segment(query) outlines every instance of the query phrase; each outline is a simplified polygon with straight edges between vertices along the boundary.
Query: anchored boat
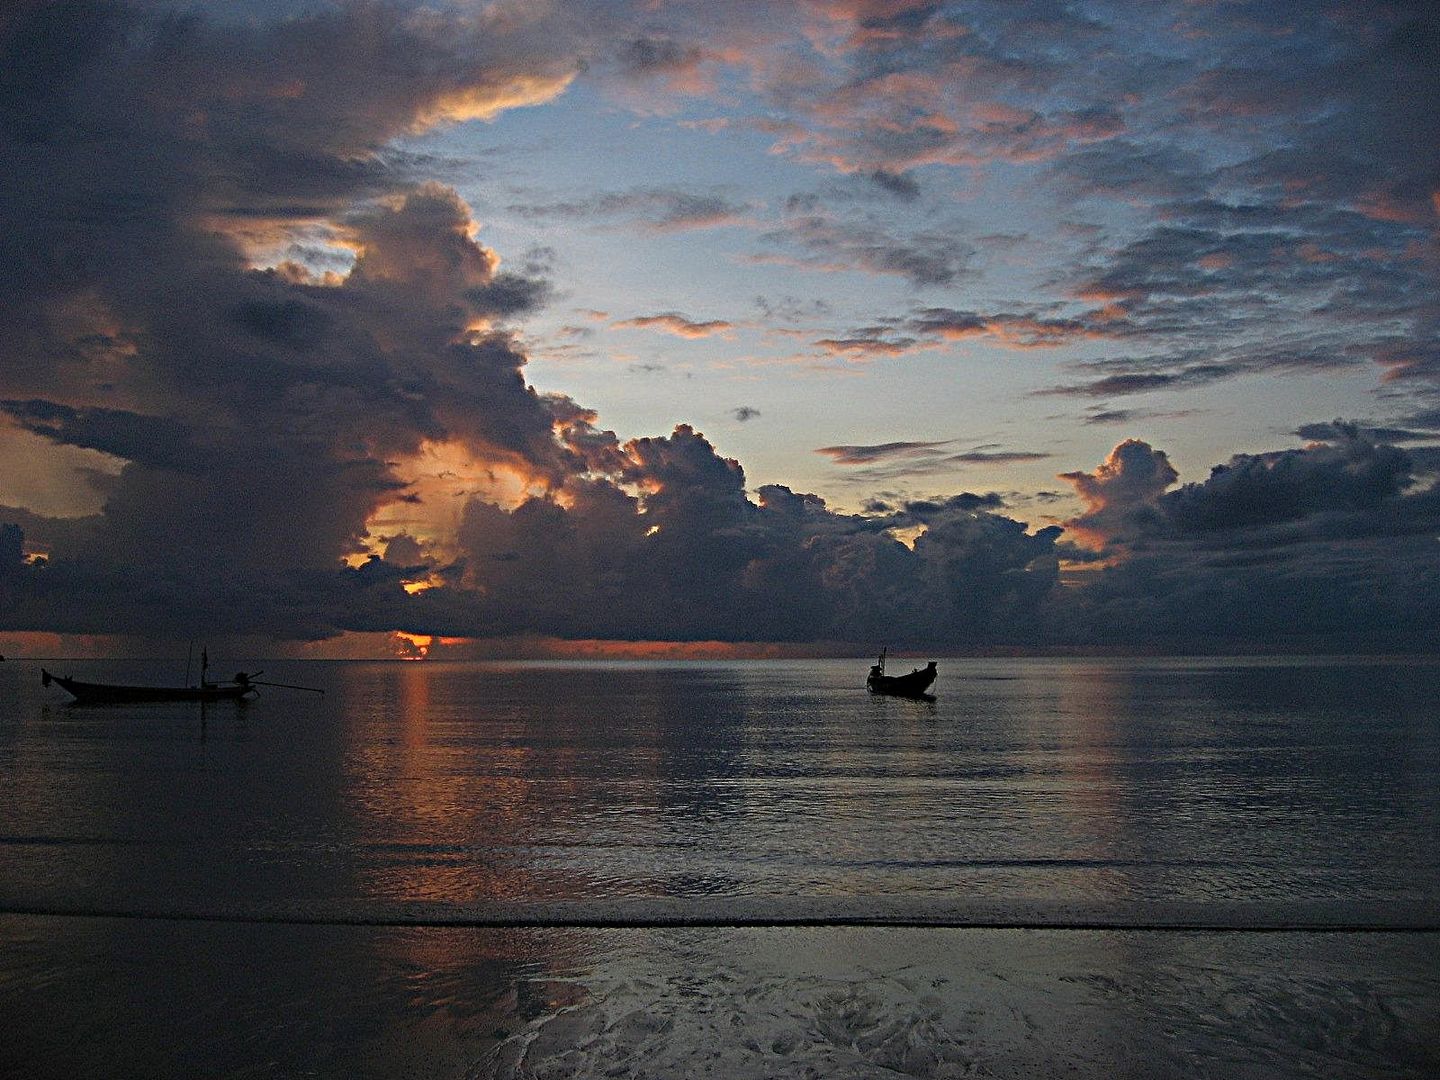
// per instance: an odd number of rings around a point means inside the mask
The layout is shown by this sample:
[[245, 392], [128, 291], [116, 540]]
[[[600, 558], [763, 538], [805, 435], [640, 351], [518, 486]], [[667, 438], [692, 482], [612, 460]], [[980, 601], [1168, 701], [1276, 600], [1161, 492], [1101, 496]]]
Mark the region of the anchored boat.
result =
[[162, 702], [205, 702], [238, 701], [257, 693], [256, 686], [244, 672], [237, 673], [234, 681], [223, 683], [202, 682], [199, 686], [175, 687], [93, 683], [55, 675], [42, 668], [42, 684], [47, 687], [53, 683], [70, 693], [78, 703], [87, 704], [141, 703]]
[[[204, 703], [228, 701], [242, 702], [258, 694], [258, 686], [279, 687], [323, 694], [322, 689], [258, 680], [261, 673], [236, 672], [230, 681], [213, 682], [208, 680], [208, 650], [202, 650], [200, 681], [198, 685], [174, 686], [155, 686], [94, 683], [53, 675], [42, 667], [42, 685], [47, 687], [54, 683], [71, 694], [79, 704], [155, 703], [160, 702], [197, 702]], [[187, 659], [187, 681], [189, 668]]]
[[885, 674], [885, 666], [888, 649], [883, 649], [876, 664], [871, 667], [866, 682], [867, 687], [871, 692], [906, 697], [928, 697], [927, 691], [937, 677], [937, 663], [931, 660], [924, 669], [917, 668], [906, 674], [895, 676]]

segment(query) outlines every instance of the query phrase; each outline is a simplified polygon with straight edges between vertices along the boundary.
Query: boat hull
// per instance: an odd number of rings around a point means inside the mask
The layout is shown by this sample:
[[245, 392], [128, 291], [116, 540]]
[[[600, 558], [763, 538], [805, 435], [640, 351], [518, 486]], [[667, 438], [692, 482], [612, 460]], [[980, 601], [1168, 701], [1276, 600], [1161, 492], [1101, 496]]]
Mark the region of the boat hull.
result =
[[197, 687], [162, 687], [90, 683], [53, 675], [42, 669], [42, 677], [47, 684], [54, 682], [69, 693], [81, 704], [113, 704], [175, 702], [201, 702], [242, 701], [255, 692], [253, 687], [246, 685], [208, 685]]
[[873, 675], [866, 681], [870, 692], [905, 697], [925, 697], [937, 674], [935, 665], [900, 676]]

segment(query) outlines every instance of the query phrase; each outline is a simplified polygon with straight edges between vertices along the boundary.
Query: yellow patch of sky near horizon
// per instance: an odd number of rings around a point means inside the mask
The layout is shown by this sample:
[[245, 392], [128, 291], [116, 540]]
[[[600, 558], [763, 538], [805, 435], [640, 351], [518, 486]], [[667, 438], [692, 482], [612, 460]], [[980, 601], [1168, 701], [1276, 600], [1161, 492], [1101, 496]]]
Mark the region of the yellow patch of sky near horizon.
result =
[[425, 442], [417, 454], [397, 461], [395, 472], [409, 483], [404, 495], [380, 506], [367, 522], [366, 550], [350, 558], [351, 566], [363, 561], [370, 553], [382, 554], [390, 538], [405, 534], [424, 544], [428, 554], [446, 560], [456, 556], [456, 541], [465, 506], [473, 497], [511, 510], [527, 498], [544, 490], [544, 486], [515, 463], [487, 460], [461, 441]]
[[0, 476], [0, 504], [21, 507], [46, 517], [82, 517], [101, 512], [105, 499], [104, 493], [92, 478], [117, 475], [124, 464], [124, 460], [96, 450], [55, 444], [47, 438], [23, 430], [12, 424], [0, 424], [0, 459], [6, 464]]

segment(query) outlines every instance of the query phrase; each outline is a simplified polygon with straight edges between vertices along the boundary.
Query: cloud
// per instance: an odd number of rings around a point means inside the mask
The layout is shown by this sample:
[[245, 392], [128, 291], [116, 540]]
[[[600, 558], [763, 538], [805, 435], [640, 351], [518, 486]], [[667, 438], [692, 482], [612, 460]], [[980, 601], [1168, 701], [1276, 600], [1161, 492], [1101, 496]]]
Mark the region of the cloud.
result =
[[761, 234], [760, 240], [778, 251], [751, 256], [753, 260], [829, 272], [856, 272], [903, 277], [917, 288], [952, 284], [968, 276], [974, 251], [956, 225], [919, 230], [898, 231], [877, 220], [864, 218], [843, 219], [812, 196], [792, 198], [783, 226]]
[[754, 207], [717, 194], [670, 187], [643, 187], [624, 191], [606, 192], [570, 200], [545, 203], [515, 203], [506, 209], [525, 218], [583, 222], [589, 224], [606, 220], [634, 225], [645, 230], [662, 233], [754, 225]]
[[[0, 506], [0, 627], [81, 633], [256, 633], [315, 639], [349, 631], [610, 638], [915, 640], [949, 644], [1223, 642], [1429, 648], [1440, 595], [1433, 447], [1399, 448], [1433, 430], [1438, 325], [1434, 283], [1434, 14], [1402, 3], [1355, 18], [1344, 4], [1304, 20], [1249, 5], [1191, 5], [1136, 28], [1045, 3], [971, 7], [834, 1], [777, 11], [774, 5], [710, 5], [705, 38], [680, 26], [695, 6], [417, 8], [364, 3], [304, 10], [288, 18], [181, 16], [117, 4], [25, 5], [8, 17], [0, 46], [6, 105], [0, 127], [0, 414], [16, 437], [109, 457], [101, 512], [69, 519]], [[1305, 448], [1238, 456], [1184, 487], [1163, 450], [1128, 439], [1097, 469], [1065, 473], [1085, 508], [1064, 525], [1035, 528], [1002, 512], [1025, 498], [967, 492], [921, 499], [872, 486], [858, 515], [777, 484], [747, 496], [745, 472], [692, 427], [624, 442], [582, 404], [528, 384], [525, 347], [509, 328], [552, 295], [544, 259], [503, 268], [458, 192], [423, 178], [430, 164], [414, 135], [554, 99], [583, 74], [691, 94], [732, 93], [745, 102], [725, 130], [766, 136], [780, 155], [841, 171], [887, 199], [796, 196], [757, 241], [756, 260], [897, 279], [919, 290], [974, 284], [983, 269], [967, 225], [938, 213], [941, 170], [1011, 170], [1096, 207], [1104, 224], [1054, 238], [1065, 259], [1045, 300], [919, 307], [847, 333], [803, 331], [834, 356], [897, 355], [954, 341], [1048, 350], [1111, 341], [1114, 355], [1070, 357], [1058, 395], [1097, 399], [1280, 373], [1384, 372], [1396, 423], [1304, 425]], [[654, 185], [514, 206], [535, 221], [620, 224], [658, 233], [755, 224], [763, 208], [725, 189]], [[1047, 459], [1040, 450], [912, 440], [821, 448], [851, 484]], [[704, 337], [738, 325], [662, 311], [621, 323]], [[798, 325], [829, 318], [822, 304], [786, 299], [761, 303], [766, 318]], [[1090, 418], [1129, 423], [1145, 413], [1096, 405]], [[1061, 560], [1090, 560], [1085, 584], [1060, 578]]]
[[[510, 511], [472, 502], [461, 534], [468, 562], [484, 591], [479, 616], [536, 632], [581, 636], [798, 640], [838, 636], [868, 640], [890, 629], [954, 642], [1022, 632], [1055, 582], [1054, 528], [1031, 534], [1023, 525], [989, 512], [994, 500], [969, 495], [897, 516], [837, 515], [821, 499], [774, 484], [760, 488], [758, 504], [744, 497], [744, 474], [736, 462], [720, 457], [700, 434], [682, 424], [668, 437], [633, 440], [625, 445], [625, 478], [640, 488], [637, 496], [608, 481], [574, 481], [563, 504], [535, 499]], [[886, 529], [923, 514], [929, 527], [912, 549], [884, 534]], [[551, 584], [558, 574], [574, 586], [558, 591]]]
[[621, 66], [628, 74], [645, 77], [657, 74], [691, 73], [706, 57], [706, 51], [693, 44], [683, 44], [671, 38], [639, 37], [624, 43], [620, 53]]
[[[991, 492], [982, 494], [963, 492], [957, 495], [923, 500], [906, 500], [901, 503], [898, 513], [904, 518], [916, 522], [924, 522], [954, 511], [968, 512], [997, 510], [1005, 507], [1005, 500], [999, 493]], [[888, 506], [881, 504], [876, 509], [883, 512], [890, 510]]]
[[1092, 407], [1081, 418], [1081, 422], [1087, 425], [1128, 425], [1140, 420], [1159, 419], [1174, 419], [1194, 415], [1194, 410], [1165, 411], [1145, 409]]
[[1211, 351], [1187, 347], [1164, 353], [1070, 363], [1071, 370], [1098, 376], [1087, 381], [1061, 384], [1031, 392], [1037, 396], [1106, 397], [1191, 389], [1245, 376], [1278, 375], [1300, 376], [1321, 373], [1351, 371], [1366, 364], [1365, 357], [1353, 354], [1339, 339], [1311, 336], [1288, 340], [1278, 333], [1271, 339]]
[[865, 361], [905, 356], [930, 346], [916, 338], [894, 335], [886, 327], [871, 327], [854, 331], [850, 336], [839, 338], [822, 338], [813, 342], [813, 346], [829, 356]]
[[[952, 474], [966, 467], [1017, 464], [1047, 459], [1052, 455], [1035, 451], [1003, 449], [994, 445], [986, 445], [959, 452], [948, 451], [958, 440], [905, 441], [868, 445], [841, 445], [819, 448], [814, 452], [830, 458], [835, 464], [854, 470], [844, 482], [869, 485], [885, 481], [911, 480], [922, 476]], [[996, 495], [995, 506], [1003, 505]], [[964, 499], [975, 498], [967, 494]]]
[[1274, 541], [1284, 536], [1315, 538], [1429, 529], [1434, 520], [1434, 499], [1404, 494], [1413, 482], [1413, 460], [1399, 448], [1371, 443], [1358, 435], [1337, 443], [1263, 455], [1236, 455], [1228, 464], [1215, 467], [1205, 483], [1187, 485], [1161, 501], [1164, 520], [1176, 530], [1188, 536], [1258, 530]]
[[641, 113], [669, 114], [678, 109], [675, 98], [708, 96], [715, 92], [719, 73], [726, 66], [744, 58], [738, 48], [716, 48], [668, 35], [643, 34], [621, 41], [614, 58], [615, 66], [625, 87], [610, 86], [631, 109]]
[[868, 174], [868, 179], [877, 187], [886, 193], [902, 201], [909, 202], [918, 198], [921, 190], [917, 181], [908, 174], [891, 172], [884, 169], [877, 169]]
[[829, 319], [834, 313], [832, 306], [822, 299], [803, 300], [794, 296], [768, 297], [762, 295], [754, 297], [752, 303], [762, 318], [768, 321], [784, 323], [793, 323]]
[[931, 457], [938, 453], [938, 448], [954, 444], [955, 440], [935, 441], [900, 441], [869, 445], [841, 445], [818, 448], [815, 452], [828, 457], [838, 465], [867, 465], [882, 461]]
[[976, 450], [947, 456], [946, 461], [967, 464], [1008, 464], [1043, 460], [1052, 457], [1050, 453], [1034, 451], [1013, 450], [989, 451]]
[[[489, 22], [361, 5], [272, 23], [177, 22], [102, 3], [92, 9], [33, 6], [11, 23], [3, 63], [26, 114], [0, 131], [0, 156], [13, 180], [0, 195], [0, 292], [7, 294], [0, 343], [29, 362], [6, 367], [0, 392], [9, 421], [60, 446], [101, 450], [125, 463], [108, 487], [104, 512], [76, 530], [28, 520], [20, 528], [53, 539], [44, 570], [28, 571], [9, 623], [69, 631], [239, 629], [305, 636], [402, 617], [400, 580], [374, 569], [341, 570], [340, 558], [362, 552], [369, 519], [409, 487], [406, 462], [430, 445], [452, 443], [543, 486], [595, 452], [520, 375], [526, 359], [496, 321], [532, 310], [547, 294], [543, 280], [498, 270], [498, 258], [477, 241], [468, 208], [448, 187], [415, 183], [386, 150], [397, 135], [547, 97], [574, 75], [572, 60], [506, 36]], [[318, 227], [353, 253], [348, 272], [317, 277], [294, 265], [255, 270], [248, 246], [260, 222], [267, 228]], [[376, 62], [371, 78], [356, 80], [333, 57]]]
[[1087, 146], [1056, 159], [1050, 166], [1049, 176], [1063, 192], [1073, 197], [1109, 196], [1133, 199], [1139, 195], [1163, 200], [1203, 196], [1207, 189], [1203, 159], [1196, 153], [1173, 145], [1117, 138]]
[[1414, 462], [1405, 451], [1342, 432], [1337, 442], [1265, 454], [1237, 455], [1203, 481], [1166, 492], [1175, 479], [1162, 455], [1142, 443], [1124, 443], [1099, 471], [1066, 475], [1087, 502], [1087, 512], [1066, 526], [1109, 546], [1107, 565], [1053, 609], [1052, 633], [1111, 642], [1142, 637], [1169, 648], [1226, 648], [1238, 643], [1274, 649], [1334, 648], [1403, 650], [1427, 649], [1440, 608], [1434, 540], [1440, 527], [1440, 489], [1417, 482]]
[[1085, 513], [1067, 522], [1066, 529], [1104, 544], [1128, 539], [1154, 518], [1159, 498], [1179, 477], [1163, 451], [1156, 450], [1141, 440], [1129, 439], [1116, 446], [1106, 460], [1092, 472], [1079, 471], [1061, 474], [1060, 478], [1069, 481], [1086, 505]]
[[1392, 444], [1436, 440], [1435, 431], [1415, 430], [1394, 427], [1365, 425], [1336, 419], [1331, 421], [1303, 424], [1293, 433], [1303, 439], [1328, 442], [1351, 441], [1362, 438], [1371, 442]]
[[[980, 312], [939, 307], [920, 307], [903, 316], [882, 318], [873, 324], [852, 329], [846, 336], [819, 338], [812, 345], [831, 356], [863, 360], [901, 357], [959, 342], [980, 341], [1015, 350], [1049, 349], [1120, 334], [1124, 331], [1093, 312], [1073, 317], [1051, 317], [1032, 312]], [[1066, 392], [1071, 388], [1061, 388], [1050, 392]]]
[[1115, 329], [1093, 315], [1075, 318], [1046, 317], [1032, 312], [1014, 313], [1010, 312], [982, 313], [938, 307], [917, 309], [902, 325], [917, 336], [951, 342], [982, 338], [989, 339], [1004, 347], [1018, 349], [1054, 348], [1082, 341], [1113, 336]]
[[1138, 371], [1106, 375], [1088, 382], [1060, 385], [1035, 391], [1036, 396], [1112, 397], [1202, 386], [1241, 374], [1243, 370], [1235, 365], [1208, 363], [1197, 363], [1168, 371]]
[[1299, 542], [1411, 535], [1432, 530], [1440, 513], [1440, 490], [1416, 488], [1414, 458], [1401, 448], [1369, 440], [1356, 426], [1337, 421], [1332, 441], [1300, 449], [1234, 456], [1228, 463], [1214, 467], [1206, 481], [1167, 491], [1179, 477], [1163, 453], [1138, 440], [1126, 440], [1093, 472], [1063, 473], [1087, 505], [1085, 513], [1066, 524], [1068, 528], [1106, 543], [1179, 542], [1270, 551]]
[[725, 320], [694, 321], [675, 311], [651, 315], [639, 316], [617, 321], [612, 324], [615, 328], [656, 329], [687, 339], [699, 339], [714, 336], [731, 337], [736, 324]]

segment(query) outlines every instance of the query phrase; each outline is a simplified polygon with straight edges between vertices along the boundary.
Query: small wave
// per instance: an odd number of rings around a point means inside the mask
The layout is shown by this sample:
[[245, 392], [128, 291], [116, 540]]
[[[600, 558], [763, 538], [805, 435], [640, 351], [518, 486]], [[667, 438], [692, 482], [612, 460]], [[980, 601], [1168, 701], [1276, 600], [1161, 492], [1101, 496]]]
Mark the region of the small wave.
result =
[[882, 898], [688, 898], [683, 901], [662, 898], [519, 902], [467, 905], [422, 902], [327, 904], [316, 908], [293, 902], [252, 902], [230, 906], [111, 902], [0, 901], [0, 913], [10, 915], [279, 924], [516, 929], [773, 928], [873, 927], [877, 928], [1274, 933], [1440, 933], [1440, 910], [1426, 905], [1394, 906], [1378, 911], [1338, 902], [1290, 903], [1181, 903], [1118, 905], [952, 903], [930, 899]]

